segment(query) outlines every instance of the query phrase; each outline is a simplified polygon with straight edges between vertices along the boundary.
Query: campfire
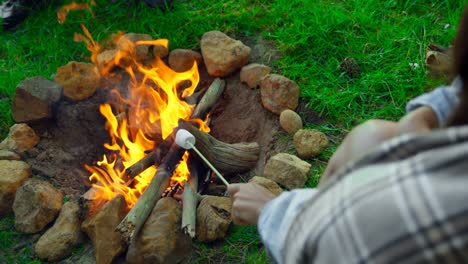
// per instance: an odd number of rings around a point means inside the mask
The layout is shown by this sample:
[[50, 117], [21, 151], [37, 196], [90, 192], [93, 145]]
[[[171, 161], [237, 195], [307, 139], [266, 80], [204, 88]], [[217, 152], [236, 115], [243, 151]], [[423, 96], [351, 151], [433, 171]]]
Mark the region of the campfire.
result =
[[[201, 158], [203, 156], [230, 181], [240, 181], [239, 176], [250, 178], [276, 193], [282, 192], [276, 182], [287, 188], [296, 188], [304, 185], [311, 165], [290, 154], [283, 153], [270, 157], [281, 150], [275, 144], [279, 123], [290, 135], [300, 130], [304, 138], [310, 138], [310, 133], [302, 128], [301, 118], [291, 110], [297, 108], [299, 92], [297, 84], [280, 75], [272, 74], [268, 66], [253, 63], [248, 65], [251, 49], [242, 43], [216, 31], [206, 33], [201, 40], [202, 54], [190, 50], [176, 49], [169, 53], [168, 40], [160, 39], [154, 40], [146, 34], [117, 33], [104, 45], [98, 45], [84, 26], [84, 34], [75, 34], [75, 40], [84, 42], [91, 52], [91, 63], [72, 62], [58, 69], [53, 82], [37, 77], [26, 80], [18, 86], [12, 111], [16, 123], [28, 123], [33, 129], [24, 125], [33, 140], [19, 150], [12, 131], [3, 144], [16, 151], [25, 151], [23, 159], [32, 167], [32, 174], [50, 179], [60, 190], [47, 183], [36, 179], [26, 180], [31, 174], [31, 169], [19, 178], [12, 190], [17, 191], [13, 207], [17, 229], [26, 233], [38, 233], [60, 213], [55, 225], [42, 235], [35, 247], [36, 255], [51, 262], [62, 259], [69, 254], [72, 246], [82, 242], [84, 231], [93, 243], [97, 263], [110, 263], [127, 251], [126, 260], [130, 263], [154, 262], [158, 263], [177, 262], [190, 254], [192, 238], [207, 242], [225, 238], [230, 224], [230, 199], [224, 195], [225, 187]], [[38, 202], [20, 201], [21, 193], [40, 185], [43, 191], [54, 197], [54, 208], [48, 211], [34, 210], [51, 218], [39, 223], [26, 223], [27, 215]], [[200, 155], [192, 149], [186, 150], [176, 144], [175, 135], [181, 129], [188, 131], [195, 139], [195, 147]], [[74, 219], [73, 241], [50, 245], [66, 235], [58, 226], [66, 219]], [[62, 193], [73, 199], [62, 207]], [[327, 144], [322, 135], [318, 135], [321, 149]], [[253, 89], [261, 86], [261, 94]]]

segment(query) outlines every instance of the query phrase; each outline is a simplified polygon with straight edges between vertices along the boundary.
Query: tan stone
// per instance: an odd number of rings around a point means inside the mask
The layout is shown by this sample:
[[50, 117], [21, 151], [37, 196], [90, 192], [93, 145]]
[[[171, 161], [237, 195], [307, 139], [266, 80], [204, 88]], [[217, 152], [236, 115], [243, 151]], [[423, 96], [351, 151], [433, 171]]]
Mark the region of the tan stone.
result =
[[240, 41], [232, 39], [225, 34], [219, 31], [206, 32], [202, 37], [201, 42], [201, 50], [206, 67], [209, 74], [216, 77], [224, 77], [232, 73], [248, 63], [250, 56], [251, 49]]
[[261, 95], [263, 106], [270, 111], [274, 113], [279, 115], [283, 111], [287, 109], [294, 110], [298, 106], [299, 96], [300, 90], [298, 85], [293, 81], [283, 76], [275, 74], [268, 74], [260, 81]]
[[181, 231], [181, 222], [182, 210], [177, 201], [170, 197], [166, 197], [159, 200], [148, 218], [134, 243], [130, 244], [126, 258], [128, 264], [141, 263], [179, 263], [185, 257], [191, 254], [192, 240]]
[[97, 63], [100, 67], [104, 67], [105, 66], [110, 64], [108, 63], [113, 63], [117, 55], [118, 50], [116, 49], [112, 49], [110, 50], [106, 50], [102, 52], [97, 55]]
[[132, 55], [134, 51], [137, 59], [142, 59], [146, 58], [149, 52], [149, 49], [150, 45], [137, 45], [138, 40], [139, 41], [149, 41], [153, 40], [151, 36], [146, 34], [129, 33], [125, 34], [120, 38], [117, 43], [117, 48], [120, 50], [129, 51]]
[[268, 161], [264, 169], [264, 177], [268, 178], [289, 189], [302, 188], [307, 180], [307, 176], [310, 170], [311, 166], [310, 164], [293, 155], [286, 153], [279, 153], [268, 160]]
[[271, 68], [265, 65], [256, 63], [253, 63], [242, 67], [240, 74], [240, 81], [246, 83], [249, 88], [256, 88], [259, 84], [261, 79], [271, 72]]
[[26, 124], [14, 124], [10, 129], [7, 137], [1, 144], [0, 148], [4, 148], [16, 151], [21, 152], [25, 151], [35, 146], [39, 142], [40, 138], [36, 134], [34, 130]]
[[93, 95], [99, 86], [100, 80], [100, 76], [98, 71], [95, 65], [87, 63], [76, 62], [72, 61], [66, 65], [58, 68], [57, 72], [55, 76], [55, 81], [59, 84], [63, 86], [64, 94], [67, 98], [74, 101], [78, 101], [86, 99]]
[[227, 234], [228, 229], [231, 222], [231, 202], [230, 198], [226, 197], [210, 196], [205, 196], [201, 201], [197, 209], [196, 235], [198, 240], [202, 242], [208, 242], [224, 238]]
[[53, 117], [53, 113], [52, 109], [53, 105], [61, 99], [62, 95], [62, 87], [56, 83], [48, 80], [41, 76], [37, 76], [32, 78], [24, 80], [16, 87], [13, 101], [12, 110], [11, 110], [13, 119], [18, 123], [27, 122], [32, 122]]
[[80, 229], [79, 213], [80, 209], [78, 203], [74, 202], [66, 202], [63, 206], [59, 216], [53, 226], [42, 235], [35, 246], [35, 251], [39, 258], [49, 261], [59, 261], [71, 255], [73, 247], [79, 244], [83, 238], [83, 234]]
[[22, 185], [27, 178], [31, 176], [32, 171], [30, 166], [26, 162], [13, 160], [0, 160], [0, 216], [6, 215], [12, 211], [12, 207], [17, 189]]
[[280, 124], [281, 126], [288, 134], [293, 135], [299, 130], [303, 128], [303, 125], [301, 117], [295, 112], [291, 110], [287, 109], [283, 111], [282, 111], [280, 115]]
[[122, 195], [118, 195], [108, 202], [93, 216], [85, 220], [81, 226], [82, 230], [86, 233], [93, 243], [95, 252], [96, 263], [101, 264], [110, 264], [121, 254], [126, 250], [125, 244], [116, 228], [123, 219], [127, 212], [125, 199]]
[[316, 156], [320, 154], [323, 149], [328, 145], [328, 140], [325, 134], [317, 130], [306, 130], [302, 129], [297, 131], [294, 135], [294, 144], [298, 153], [298, 156], [304, 159], [309, 159]]
[[172, 51], [171, 51], [169, 55], [168, 62], [169, 65], [174, 71], [179, 72], [184, 72], [190, 70], [193, 66], [194, 62], [196, 62], [199, 66], [202, 62], [202, 57], [200, 53], [191, 50], [185, 49], [176, 49]]
[[249, 181], [249, 183], [253, 183], [261, 186], [265, 188], [274, 194], [277, 195], [281, 194], [283, 191], [281, 187], [275, 182], [267, 178], [259, 176], [253, 176]]
[[48, 224], [54, 220], [60, 211], [63, 200], [63, 194], [57, 190], [48, 182], [36, 179], [29, 179], [17, 190], [13, 206], [13, 210], [15, 214], [15, 229], [24, 233], [36, 233], [40, 231]]

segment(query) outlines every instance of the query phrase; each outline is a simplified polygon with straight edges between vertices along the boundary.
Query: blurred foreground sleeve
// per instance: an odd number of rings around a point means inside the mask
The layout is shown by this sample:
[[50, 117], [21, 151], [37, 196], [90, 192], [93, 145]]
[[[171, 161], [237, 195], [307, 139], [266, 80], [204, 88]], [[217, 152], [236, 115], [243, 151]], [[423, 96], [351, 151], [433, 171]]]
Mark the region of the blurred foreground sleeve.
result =
[[305, 202], [310, 200], [317, 192], [317, 189], [299, 189], [287, 192], [284, 192], [279, 196], [266, 204], [260, 215], [258, 223], [258, 230], [261, 236], [263, 242], [270, 257], [272, 257], [275, 263], [281, 263], [283, 260], [282, 252], [283, 252], [284, 245], [291, 224], [303, 207], [308, 205]]

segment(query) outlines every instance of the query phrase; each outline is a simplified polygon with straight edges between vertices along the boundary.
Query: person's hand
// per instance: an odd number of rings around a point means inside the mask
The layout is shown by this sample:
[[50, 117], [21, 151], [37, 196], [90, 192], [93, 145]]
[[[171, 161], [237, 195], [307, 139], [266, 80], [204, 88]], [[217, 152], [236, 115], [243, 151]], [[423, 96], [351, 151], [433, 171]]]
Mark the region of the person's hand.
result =
[[240, 225], [257, 224], [260, 213], [263, 208], [267, 202], [277, 197], [272, 193], [263, 187], [259, 185], [251, 183], [245, 183], [243, 184], [230, 184], [227, 189], [232, 201], [232, 210], [231, 215], [234, 223]]

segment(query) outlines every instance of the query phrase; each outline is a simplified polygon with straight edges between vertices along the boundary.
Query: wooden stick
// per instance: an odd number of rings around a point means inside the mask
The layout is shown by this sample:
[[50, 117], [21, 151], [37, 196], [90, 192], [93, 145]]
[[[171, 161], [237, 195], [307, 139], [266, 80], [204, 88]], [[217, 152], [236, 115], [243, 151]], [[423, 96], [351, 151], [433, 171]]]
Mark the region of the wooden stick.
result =
[[216, 78], [210, 86], [192, 113], [191, 117], [194, 118], [199, 118], [204, 119], [206, 115], [211, 109], [212, 106], [216, 103], [223, 92], [226, 84], [224, 80], [219, 78]]
[[170, 183], [170, 177], [172, 176], [177, 164], [180, 161], [185, 150], [181, 148], [174, 143], [169, 152], [163, 160], [155, 175], [146, 189], [135, 205], [117, 227], [117, 229], [121, 234], [124, 241], [130, 243], [134, 240], [150, 214], [154, 206]]
[[[196, 140], [195, 146], [201, 153], [204, 156], [219, 170], [225, 173], [232, 174], [244, 172], [254, 168], [259, 158], [260, 149], [258, 143], [254, 142], [248, 143], [240, 143], [230, 144], [219, 141], [210, 135], [199, 130], [190, 123], [184, 120], [179, 120], [179, 128], [183, 128], [189, 131], [193, 135], [195, 136]], [[190, 153], [194, 155], [194, 152]]]
[[197, 193], [198, 187], [199, 178], [198, 176], [204, 168], [200, 161], [189, 156], [189, 167], [190, 175], [189, 182], [185, 181], [184, 187], [184, 191], [182, 195], [182, 201], [183, 205], [182, 210], [182, 221], [181, 228], [184, 233], [188, 235], [192, 238], [194, 238], [196, 234], [196, 211], [198, 203], [199, 198]]
[[182, 197], [183, 204], [182, 215], [182, 223], [181, 227], [183, 232], [188, 235], [192, 238], [194, 238], [196, 233], [196, 212], [198, 201], [197, 193], [194, 189], [191, 184], [185, 181], [184, 186], [184, 191]]

